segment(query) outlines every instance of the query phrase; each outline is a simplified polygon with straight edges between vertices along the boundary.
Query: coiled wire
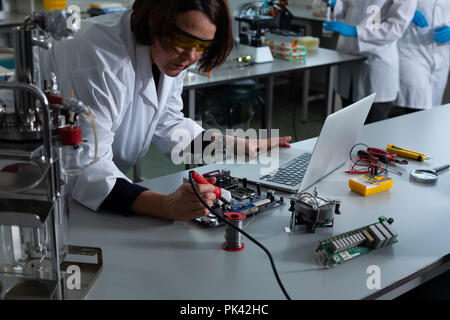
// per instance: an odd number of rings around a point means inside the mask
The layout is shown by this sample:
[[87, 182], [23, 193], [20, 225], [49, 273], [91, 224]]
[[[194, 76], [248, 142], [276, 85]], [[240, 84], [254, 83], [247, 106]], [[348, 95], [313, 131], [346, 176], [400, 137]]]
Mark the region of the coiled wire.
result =
[[[243, 220], [245, 219], [230, 219], [229, 223], [230, 222], [235, 227], [232, 227], [228, 224], [225, 225], [225, 234], [224, 238], [225, 238], [224, 248], [225, 250], [229, 249], [233, 250], [234, 249], [239, 249], [243, 248], [244, 245], [242, 239], [242, 234], [236, 229], [243, 229]], [[230, 214], [233, 215], [233, 213]]]

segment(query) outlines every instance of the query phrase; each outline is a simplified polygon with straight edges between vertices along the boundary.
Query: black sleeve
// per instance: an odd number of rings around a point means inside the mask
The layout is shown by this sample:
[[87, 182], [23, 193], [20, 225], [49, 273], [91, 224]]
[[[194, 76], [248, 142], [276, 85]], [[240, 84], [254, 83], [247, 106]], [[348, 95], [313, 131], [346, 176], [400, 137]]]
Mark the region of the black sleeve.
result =
[[140, 194], [148, 189], [137, 184], [133, 184], [122, 178], [118, 178], [112, 190], [106, 198], [101, 205], [101, 208], [114, 212], [121, 213], [128, 216], [134, 213], [131, 210], [132, 206], [134, 202]]

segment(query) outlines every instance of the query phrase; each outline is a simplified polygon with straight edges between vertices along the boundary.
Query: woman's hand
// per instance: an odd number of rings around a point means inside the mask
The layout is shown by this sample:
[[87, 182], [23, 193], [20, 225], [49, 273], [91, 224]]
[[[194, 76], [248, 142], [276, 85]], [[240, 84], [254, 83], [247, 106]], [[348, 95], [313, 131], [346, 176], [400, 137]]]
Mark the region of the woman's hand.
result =
[[[166, 214], [168, 219], [183, 221], [188, 221], [201, 216], [204, 216], [210, 213], [208, 209], [200, 202], [190, 184], [187, 183], [180, 186], [177, 190], [166, 197], [164, 204]], [[214, 186], [210, 184], [202, 184], [194, 183], [199, 193], [208, 206], [212, 206], [216, 196], [213, 192], [214, 190]]]
[[[188, 221], [201, 216], [209, 214], [209, 210], [202, 204], [195, 194], [190, 183], [182, 184], [176, 191], [168, 195], [159, 193], [149, 190], [147, 190], [140, 194], [133, 204], [132, 211], [139, 214], [142, 214], [170, 220]], [[214, 189], [214, 186], [210, 184], [200, 184], [194, 183], [203, 200], [211, 207], [217, 196], [213, 193]], [[207, 179], [208, 181], [215, 184], [216, 178]]]
[[284, 137], [265, 139], [246, 139], [236, 138], [235, 148], [235, 152], [238, 150], [241, 144], [245, 144], [245, 154], [249, 156], [251, 159], [256, 158], [261, 150], [262, 149], [266, 151], [278, 146], [288, 148], [292, 146], [288, 142], [292, 140], [292, 137], [288, 136]]
[[[225, 143], [226, 147], [230, 152], [233, 151], [237, 155], [242, 155], [242, 150], [244, 150], [246, 155], [248, 155], [250, 159], [256, 158], [261, 150], [267, 151], [278, 146], [288, 148], [292, 146], [288, 142], [292, 140], [292, 136], [287, 136], [283, 137], [266, 139], [247, 139], [230, 136], [223, 136], [224, 138], [220, 142]], [[218, 135], [213, 135], [211, 141], [214, 142]], [[233, 149], [229, 149], [229, 146], [233, 146]]]

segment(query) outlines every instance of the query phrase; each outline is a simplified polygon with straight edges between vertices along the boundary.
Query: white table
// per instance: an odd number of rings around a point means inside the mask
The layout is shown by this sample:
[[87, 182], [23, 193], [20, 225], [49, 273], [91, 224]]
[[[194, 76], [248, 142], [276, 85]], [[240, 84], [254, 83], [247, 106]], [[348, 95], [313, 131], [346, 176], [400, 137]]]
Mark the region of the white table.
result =
[[[276, 59], [272, 62], [255, 64], [243, 67], [230, 67], [226, 65], [215, 70], [208, 76], [192, 72], [184, 79], [184, 90], [188, 90], [189, 94], [189, 109], [188, 114], [191, 119], [195, 119], [195, 90], [201, 88], [207, 87], [248, 79], [266, 78], [266, 87], [265, 102], [267, 109], [266, 119], [267, 129], [272, 129], [273, 101], [273, 84], [275, 76], [292, 72], [304, 72], [303, 85], [304, 90], [308, 90], [310, 78], [309, 71], [313, 69], [323, 67], [328, 69], [326, 101], [327, 107], [327, 116], [333, 112], [333, 94], [336, 70], [337, 65], [345, 63], [363, 60], [364, 57], [342, 53], [334, 50], [320, 48], [316, 51], [308, 52], [305, 63], [293, 62]], [[302, 93], [302, 119], [306, 121], [307, 117], [308, 99], [308, 91]]]
[[[374, 147], [384, 148], [389, 142], [430, 155], [434, 159], [424, 163], [411, 160], [401, 176], [393, 175], [394, 185], [390, 191], [364, 197], [349, 191], [348, 176], [342, 167], [315, 185], [321, 196], [341, 200], [341, 216], [336, 216], [334, 228], [319, 229], [313, 234], [300, 231], [288, 234], [283, 229], [289, 225], [289, 204], [259, 214], [245, 229], [271, 251], [283, 283], [293, 299], [354, 299], [393, 298], [413, 288], [450, 268], [450, 171], [441, 173], [437, 185], [423, 185], [409, 181], [409, 171], [416, 168], [433, 168], [450, 162], [450, 149], [447, 144], [450, 139], [450, 104], [364, 126], [360, 141]], [[117, 214], [93, 212], [78, 204], [72, 203], [71, 222], [71, 244], [102, 247], [104, 264], [102, 272], [86, 298], [93, 299], [284, 299], [272, 272], [268, 258], [260, 248], [244, 238], [246, 248], [239, 252], [228, 252], [221, 249], [224, 233], [224, 228], [207, 229], [193, 222], [173, 222], [142, 216], [125, 217]], [[320, 264], [314, 251], [319, 241], [333, 235], [376, 222], [379, 216], [394, 217], [393, 227], [399, 234], [397, 243], [346, 262], [336, 268], [324, 269]], [[168, 193], [176, 190], [187, 171], [145, 181], [141, 183], [157, 191]], [[381, 273], [381, 289], [368, 289], [366, 282], [369, 276], [367, 268], [374, 265], [379, 266]], [[280, 151], [295, 153], [298, 148], [312, 149], [315, 138], [294, 144], [293, 148]], [[208, 166], [196, 170], [203, 173], [219, 166]]]

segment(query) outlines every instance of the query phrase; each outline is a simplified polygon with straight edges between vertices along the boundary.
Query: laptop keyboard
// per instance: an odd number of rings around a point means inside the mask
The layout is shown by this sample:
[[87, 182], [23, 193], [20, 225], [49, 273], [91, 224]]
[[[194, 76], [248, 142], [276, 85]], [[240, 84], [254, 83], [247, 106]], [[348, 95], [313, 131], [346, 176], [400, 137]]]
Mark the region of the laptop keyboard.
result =
[[302, 181], [308, 165], [312, 155], [311, 153], [303, 153], [303, 154], [295, 158], [282, 166], [276, 171], [268, 175], [266, 175], [260, 178], [261, 180], [265, 180], [269, 182], [272, 182], [289, 186], [294, 186], [298, 184]]

